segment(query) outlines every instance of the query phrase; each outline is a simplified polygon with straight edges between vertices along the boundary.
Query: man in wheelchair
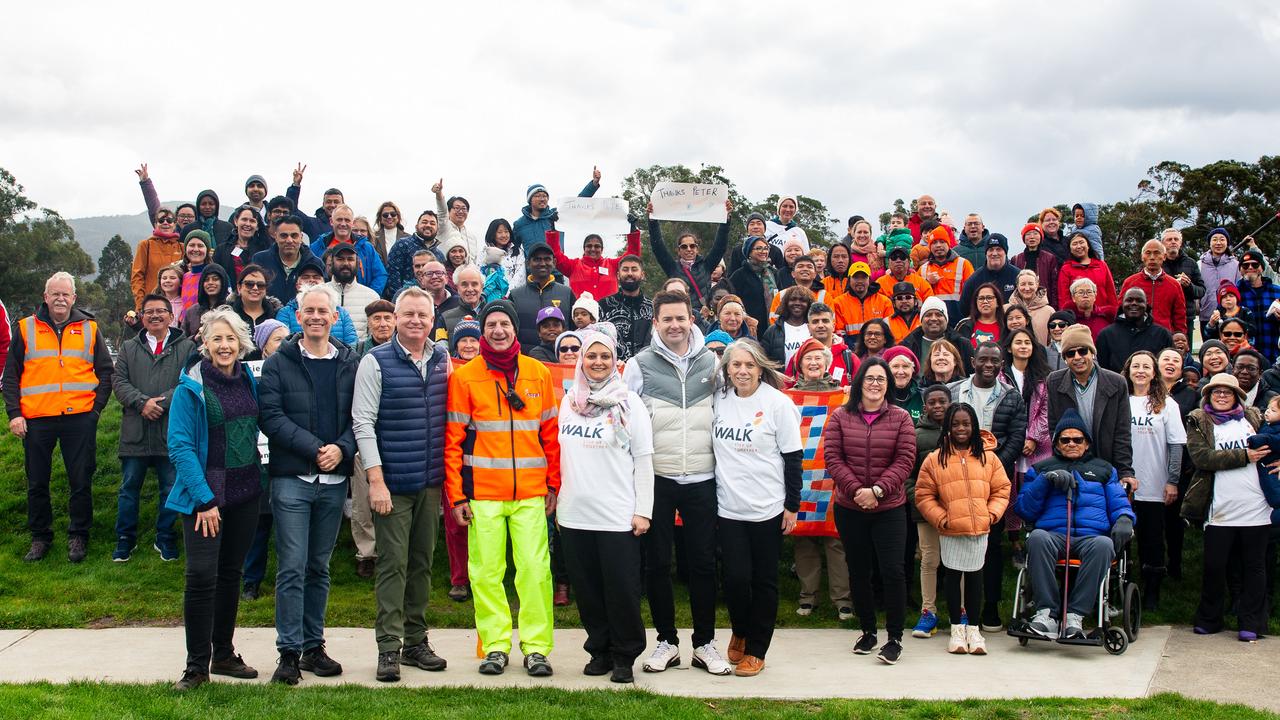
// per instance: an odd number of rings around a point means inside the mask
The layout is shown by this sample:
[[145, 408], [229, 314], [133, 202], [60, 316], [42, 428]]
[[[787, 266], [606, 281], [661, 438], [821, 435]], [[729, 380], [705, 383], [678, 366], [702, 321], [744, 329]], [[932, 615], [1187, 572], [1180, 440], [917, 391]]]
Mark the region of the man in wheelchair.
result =
[[1085, 638], [1082, 619], [1092, 612], [1099, 597], [1099, 589], [1115, 556], [1132, 538], [1135, 516], [1115, 469], [1092, 453], [1092, 439], [1085, 423], [1075, 409], [1067, 409], [1054, 431], [1053, 456], [1036, 464], [1027, 474], [1014, 508], [1015, 512], [1034, 527], [1027, 539], [1028, 567], [1036, 611], [1029, 623], [1030, 630], [1048, 638], [1057, 638], [1061, 596], [1055, 574], [1057, 562], [1064, 557], [1070, 532], [1070, 555], [1081, 563], [1070, 581], [1070, 592], [1062, 637], [1069, 639]]

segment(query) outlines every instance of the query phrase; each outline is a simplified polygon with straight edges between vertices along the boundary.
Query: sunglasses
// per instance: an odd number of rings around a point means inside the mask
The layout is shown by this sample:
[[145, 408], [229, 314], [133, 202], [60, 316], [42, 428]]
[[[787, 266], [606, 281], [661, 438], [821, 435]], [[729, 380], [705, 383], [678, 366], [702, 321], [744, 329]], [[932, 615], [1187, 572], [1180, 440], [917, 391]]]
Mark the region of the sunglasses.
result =
[[1064, 329], [1070, 326], [1068, 323], [1061, 321], [1056, 321], [1048, 324], [1048, 329]]
[[562, 345], [559, 350], [560, 353], [575, 353], [580, 352], [582, 346], [578, 345]]
[[1253, 269], [1260, 268], [1261, 264], [1257, 262], [1253, 261], [1248, 261], [1246, 262], [1240, 263], [1239, 267], [1242, 269]]
[[1079, 356], [1084, 357], [1090, 355], [1090, 349], [1083, 347], [1065, 350], [1061, 353], [1062, 357], [1070, 359]]
[[254, 281], [241, 281], [241, 286], [245, 288], [255, 290], [260, 289], [264, 289], [268, 286], [265, 282]]
[[1245, 337], [1245, 333], [1240, 331], [1223, 331], [1219, 333], [1222, 337], [1233, 338], [1241, 338]]
[[1060, 436], [1058, 439], [1059, 444], [1066, 445], [1083, 445], [1087, 440], [1082, 436]]
[[171, 216], [162, 216], [157, 219], [156, 223], [161, 224], [170, 224], [174, 222], [174, 218]]
[[697, 249], [699, 245], [693, 244], [684, 243], [679, 245], [679, 249]]
[[399, 214], [394, 212], [381, 212], [381, 218], [386, 219], [393, 219], [399, 217]]

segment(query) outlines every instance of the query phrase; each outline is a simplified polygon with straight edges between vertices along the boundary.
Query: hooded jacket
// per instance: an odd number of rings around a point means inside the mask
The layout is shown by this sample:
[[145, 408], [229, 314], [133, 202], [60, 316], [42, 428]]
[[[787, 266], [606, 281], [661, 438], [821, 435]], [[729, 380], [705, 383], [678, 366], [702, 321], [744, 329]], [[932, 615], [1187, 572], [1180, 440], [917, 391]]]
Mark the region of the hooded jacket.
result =
[[980, 242], [976, 245], [972, 244], [967, 234], [961, 232], [956, 239], [956, 243], [953, 250], [958, 256], [964, 258], [975, 268], [985, 267], [987, 242], [991, 234], [984, 226]]
[[629, 388], [641, 397], [652, 419], [654, 446], [663, 448], [662, 453], [655, 453], [653, 460], [655, 474], [667, 478], [689, 477], [694, 481], [713, 478], [714, 458], [712, 447], [713, 414], [713, 396], [716, 385], [717, 356], [706, 348], [702, 332], [696, 326], [691, 329], [688, 350], [682, 355], [677, 355], [664, 344], [659, 334], [654, 334], [648, 347], [635, 355], [624, 367], [623, 378]]
[[[533, 218], [531, 204], [526, 204], [521, 211], [521, 215], [512, 226], [513, 242], [520, 242], [525, 257], [533, 245], [546, 242], [545, 237], [547, 232], [554, 230], [554, 225], [559, 216], [556, 208], [550, 207], [540, 213], [539, 217]], [[577, 197], [593, 197], [600, 186], [592, 179], [579, 193]]]
[[[197, 217], [194, 222], [183, 227], [179, 231], [180, 237], [185, 238], [190, 230], [201, 229], [209, 233], [211, 240], [210, 252], [227, 242], [231, 242], [235, 236], [235, 229], [230, 223], [220, 218], [220, 201], [216, 192], [210, 189], [200, 191], [195, 202]], [[207, 196], [214, 201], [215, 206], [213, 216], [207, 219], [200, 215], [199, 205], [201, 200]]]
[[272, 276], [268, 281], [267, 294], [282, 302], [291, 301], [296, 295], [296, 285], [297, 277], [303, 267], [310, 265], [319, 268], [323, 277], [327, 277], [322, 262], [314, 256], [309, 247], [304, 244], [299, 246], [299, 261], [290, 273], [286, 271], [278, 253], [278, 247], [271, 247], [253, 256], [253, 262], [270, 271]]
[[1175, 332], [1188, 333], [1188, 325], [1187, 302], [1181, 284], [1170, 275], [1162, 270], [1158, 278], [1152, 279], [1141, 270], [1125, 279], [1118, 294], [1121, 299], [1130, 288], [1138, 288], [1144, 291], [1151, 314], [1155, 322]]
[[926, 458], [938, 448], [941, 434], [941, 426], [929, 419], [927, 415], [922, 415], [915, 428], [916, 438], [917, 443], [915, 464], [905, 484], [905, 495], [910, 508], [911, 521], [918, 523], [927, 521], [920, 513], [915, 503], [915, 490], [918, 483], [920, 470]]
[[915, 489], [915, 502], [919, 513], [944, 536], [985, 536], [1003, 516], [1010, 500], [1011, 483], [994, 451], [996, 439], [990, 432], [980, 430], [984, 455], [980, 462], [967, 448], [957, 450], [942, 464], [941, 450], [934, 450], [923, 462]]
[[1218, 289], [1224, 280], [1235, 285], [1240, 278], [1237, 258], [1228, 252], [1216, 258], [1207, 251], [1201, 255], [1199, 263], [1199, 272], [1203, 286], [1206, 290], [1200, 301], [1198, 311], [1202, 326], [1207, 323], [1209, 318], [1217, 307]]
[[1095, 256], [1099, 259], [1105, 259], [1105, 254], [1101, 229], [1098, 223], [1098, 206], [1094, 203], [1076, 203], [1072, 208], [1073, 213], [1076, 208], [1081, 209], [1084, 217], [1084, 225], [1075, 228], [1067, 237], [1076, 232], [1080, 232], [1086, 235], [1091, 249]]
[[[202, 316], [207, 311], [225, 304], [231, 287], [230, 277], [224, 268], [214, 262], [205, 266], [200, 275], [197, 293], [197, 303], [188, 309], [180, 323], [183, 332], [189, 337], [194, 338], [199, 335]], [[205, 291], [204, 286], [205, 280], [211, 275], [219, 277], [222, 282], [222, 290], [219, 297], [211, 297]]]
[[1100, 331], [1096, 336], [1097, 360], [1103, 367], [1117, 373], [1121, 372], [1125, 362], [1132, 353], [1142, 350], [1158, 355], [1161, 350], [1172, 346], [1172, 334], [1169, 330], [1154, 322], [1149, 310], [1141, 319], [1131, 320], [1125, 316], [1122, 309], [1113, 323]]
[[[387, 282], [388, 273], [384, 264], [376, 249], [367, 237], [353, 234], [351, 242], [355, 247], [358, 261], [357, 268], [357, 282], [370, 288], [379, 293], [383, 292]], [[332, 232], [328, 232], [313, 240], [310, 246], [311, 253], [318, 258], [323, 258], [328, 248], [337, 242], [334, 238]]]
[[959, 307], [965, 311], [972, 307], [972, 300], [977, 290], [983, 283], [994, 283], [1000, 291], [1002, 301], [1009, 302], [1015, 293], [1017, 282], [1017, 275], [1021, 270], [1007, 262], [998, 270], [992, 270], [987, 267], [984, 259], [984, 264], [974, 271], [965, 283], [961, 295]]
[[[159, 355], [151, 351], [146, 332], [133, 336], [124, 342], [117, 356], [112, 381], [114, 393], [122, 408], [119, 443], [119, 456], [124, 457], [168, 457], [167, 435], [169, 410], [181, 373], [197, 347], [193, 341], [176, 328], [170, 328]], [[155, 398], [166, 413], [156, 420], [147, 420], [140, 413], [150, 398]]]
[[728, 243], [729, 223], [725, 222], [718, 225], [713, 243], [707, 253], [696, 256], [692, 264], [687, 268], [668, 249], [662, 237], [659, 221], [650, 219], [648, 225], [650, 242], [654, 256], [668, 278], [679, 277], [691, 284], [691, 299], [695, 318], [710, 296], [712, 287], [711, 276], [714, 270], [724, 258]]
[[1047, 344], [1050, 339], [1048, 328], [1049, 319], [1056, 310], [1048, 301], [1046, 289], [1042, 286], [1030, 302], [1024, 302], [1016, 291], [1005, 306], [1006, 313], [1009, 307], [1018, 306], [1027, 310], [1031, 317], [1032, 329], [1038, 342], [1043, 345]]
[[[264, 362], [259, 382], [260, 400], [260, 425], [269, 442], [269, 471], [273, 477], [314, 475], [322, 472], [350, 476], [354, 468], [354, 457], [357, 449], [353, 431], [351, 410], [354, 393], [354, 384], [359, 358], [351, 348], [331, 340], [330, 345], [337, 350], [336, 387], [317, 388], [304, 360], [299, 339], [290, 339], [281, 344], [279, 350]], [[342, 449], [342, 458], [336, 467], [328, 471], [320, 471], [316, 461], [318, 451], [326, 444], [319, 436], [317, 393], [336, 393], [335, 405], [338, 436], [331, 441]]]

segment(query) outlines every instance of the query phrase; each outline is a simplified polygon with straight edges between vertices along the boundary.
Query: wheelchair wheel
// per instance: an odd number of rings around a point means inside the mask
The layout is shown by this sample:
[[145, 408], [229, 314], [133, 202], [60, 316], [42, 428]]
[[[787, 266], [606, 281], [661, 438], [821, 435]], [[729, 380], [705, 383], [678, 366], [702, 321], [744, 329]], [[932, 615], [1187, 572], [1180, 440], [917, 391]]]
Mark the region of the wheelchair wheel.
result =
[[1128, 638], [1126, 634], [1122, 629], [1113, 626], [1106, 629], [1103, 640], [1106, 651], [1113, 655], [1118, 655], [1122, 654], [1126, 651], [1128, 644]]
[[1142, 610], [1140, 592], [1136, 583], [1129, 583], [1125, 588], [1123, 596], [1123, 613], [1122, 620], [1123, 628], [1129, 642], [1134, 642], [1138, 637], [1140, 630]]
[[1029, 638], [1025, 637], [1019, 637], [1018, 642], [1019, 646], [1024, 647], [1029, 646]]

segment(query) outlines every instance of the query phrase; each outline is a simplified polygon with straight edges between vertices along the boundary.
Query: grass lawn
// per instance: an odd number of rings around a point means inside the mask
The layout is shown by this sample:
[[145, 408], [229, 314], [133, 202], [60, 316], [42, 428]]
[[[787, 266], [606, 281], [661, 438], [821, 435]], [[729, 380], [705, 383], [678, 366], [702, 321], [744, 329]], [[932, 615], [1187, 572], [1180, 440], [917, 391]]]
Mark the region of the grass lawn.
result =
[[[162, 563], [151, 548], [155, 511], [155, 479], [149, 476], [143, 493], [140, 546], [130, 563], [111, 563], [119, 469], [117, 450], [120, 410], [114, 399], [103, 415], [99, 430], [97, 473], [94, 479], [95, 520], [88, 558], [80, 565], [69, 565], [65, 554], [66, 481], [60, 458], [56, 460], [52, 492], [56, 535], [54, 549], [42, 563], [27, 564], [20, 561], [30, 542], [26, 527], [26, 496], [21, 443], [6, 431], [0, 438], [0, 628], [104, 627], [137, 624], [179, 624], [182, 613], [183, 562]], [[333, 558], [328, 623], [333, 626], [371, 627], [374, 619], [372, 581], [358, 578], [354, 571], [354, 546], [345, 522]], [[1184, 580], [1166, 583], [1162, 611], [1145, 618], [1145, 624], [1189, 624], [1199, 592], [1200, 532], [1188, 531]], [[821, 628], [841, 626], [823, 591], [818, 609], [806, 619], [794, 614], [799, 583], [789, 571], [791, 556], [789, 540], [780, 569], [779, 627]], [[473, 627], [472, 604], [448, 601], [448, 556], [442, 538], [437, 547], [429, 623], [434, 627]], [[273, 559], [264, 588], [264, 598], [240, 605], [240, 625], [269, 627], [275, 623], [269, 585], [275, 569]], [[677, 622], [684, 627], [691, 625], [685, 588], [676, 584]], [[556, 609], [556, 624], [561, 627], [578, 627], [577, 611], [571, 606]], [[1006, 576], [1005, 601], [1012, 594], [1013, 572]], [[721, 607], [718, 626], [728, 626], [727, 612]], [[1271, 631], [1280, 631], [1280, 621], [1272, 618]], [[914, 613], [908, 615], [908, 624], [914, 624]]]
[[574, 692], [549, 689], [476, 690], [472, 689], [417, 690], [353, 687], [291, 689], [277, 686], [239, 687], [216, 683], [181, 696], [163, 685], [138, 686], [90, 684], [61, 685], [0, 685], [0, 704], [9, 718], [185, 718], [236, 717], [307, 718], [394, 717], [501, 718], [505, 717], [572, 718], [713, 718], [720, 717], [921, 719], [965, 718], [992, 719], [1052, 718], [1090, 720], [1117, 718], [1164, 720], [1171, 717], [1240, 720], [1273, 717], [1266, 713], [1238, 706], [1223, 705], [1166, 694], [1140, 700], [1092, 700], [1058, 699], [942, 702], [908, 701], [828, 700], [794, 702], [741, 699], [707, 700], [661, 696], [640, 691], [596, 691]]

